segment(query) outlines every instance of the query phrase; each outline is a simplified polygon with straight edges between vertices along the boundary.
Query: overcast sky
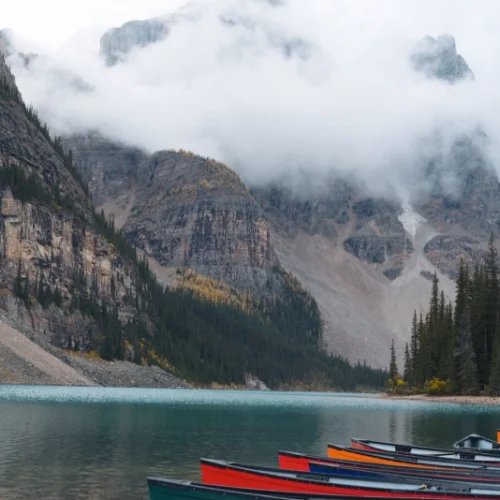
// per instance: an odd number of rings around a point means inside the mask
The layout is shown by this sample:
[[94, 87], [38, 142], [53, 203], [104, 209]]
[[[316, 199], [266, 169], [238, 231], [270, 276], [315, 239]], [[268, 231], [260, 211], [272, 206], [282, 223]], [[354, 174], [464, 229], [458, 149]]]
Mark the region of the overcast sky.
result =
[[167, 13], [181, 5], [185, 4], [187, 0], [87, 0], [80, 2], [72, 0], [17, 0], [3, 4], [0, 20], [0, 28], [10, 28], [21, 36], [30, 38], [47, 44], [56, 47], [75, 35], [79, 30], [94, 25], [114, 27], [132, 19], [140, 19], [152, 17]]

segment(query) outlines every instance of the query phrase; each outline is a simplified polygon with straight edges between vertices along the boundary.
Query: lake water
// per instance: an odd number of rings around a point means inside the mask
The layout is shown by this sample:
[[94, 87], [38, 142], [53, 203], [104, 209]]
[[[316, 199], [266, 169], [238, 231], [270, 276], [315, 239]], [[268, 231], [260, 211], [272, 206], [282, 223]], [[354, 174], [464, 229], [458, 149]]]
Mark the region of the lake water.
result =
[[325, 454], [327, 442], [348, 444], [351, 436], [446, 447], [468, 433], [477, 432], [493, 438], [500, 423], [500, 412], [493, 407], [393, 401], [342, 394], [214, 391], [0, 386], [0, 499], [5, 500], [38, 499], [147, 500], [147, 475], [199, 480], [199, 456], [226, 459], [246, 463], [276, 466], [278, 449]]

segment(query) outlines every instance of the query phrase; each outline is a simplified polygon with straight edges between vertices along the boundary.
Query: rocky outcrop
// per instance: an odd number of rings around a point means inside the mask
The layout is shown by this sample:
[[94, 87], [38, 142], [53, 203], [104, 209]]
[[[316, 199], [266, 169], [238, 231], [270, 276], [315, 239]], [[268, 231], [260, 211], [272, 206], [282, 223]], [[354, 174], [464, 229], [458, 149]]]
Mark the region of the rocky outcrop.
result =
[[412, 251], [412, 242], [407, 237], [404, 227], [398, 219], [398, 205], [388, 200], [368, 196], [367, 191], [358, 181], [332, 176], [323, 186], [308, 186], [306, 179], [299, 190], [276, 184], [270, 187], [255, 187], [253, 192], [273, 222], [274, 229], [289, 236], [296, 236], [299, 230], [311, 235], [319, 234], [332, 239], [343, 245], [345, 250], [365, 262], [379, 265], [382, 273], [389, 279], [393, 279], [397, 270]]
[[[78, 315], [67, 315], [57, 307], [44, 309], [37, 300], [45, 289], [46, 293], [60, 291], [62, 303], [69, 304], [74, 297], [76, 277], [82, 280], [79, 293], [95, 293], [119, 305], [122, 315], [133, 315], [131, 308], [125, 306], [126, 296], [133, 293], [132, 270], [117, 253], [115, 249], [87, 225], [66, 210], [54, 211], [38, 204], [22, 203], [14, 199], [9, 188], [4, 188], [0, 194], [1, 211], [0, 228], [0, 258], [3, 264], [0, 274], [0, 282], [4, 293], [0, 298], [0, 307], [11, 312], [17, 317], [22, 316], [36, 331], [45, 333], [54, 345], [64, 348], [78, 343], [84, 351], [96, 348], [99, 332], [93, 322]], [[26, 289], [27, 300], [32, 301], [28, 312], [15, 296], [16, 282], [19, 278]]]
[[137, 47], [143, 48], [151, 44], [165, 39], [169, 30], [167, 25], [163, 20], [155, 19], [140, 21], [131, 21], [124, 24], [120, 27], [109, 30], [101, 37], [100, 44], [101, 55], [105, 58], [106, 64], [110, 66], [114, 65], [121, 60], [133, 49]]
[[96, 134], [65, 138], [64, 145], [72, 150], [75, 159], [89, 185], [96, 204], [102, 207], [119, 222], [130, 242], [152, 257], [163, 267], [176, 269], [182, 267], [192, 268], [202, 275], [224, 281], [241, 290], [247, 290], [258, 296], [266, 295], [279, 289], [279, 274], [275, 271], [279, 263], [271, 244], [269, 224], [265, 213], [234, 172], [221, 163], [183, 151], [165, 151], [156, 153], [150, 157], [140, 150], [111, 143]]
[[11, 39], [11, 31], [6, 29], [2, 30], [0, 30], [0, 54], [6, 57], [11, 54], [12, 50]]
[[[237, 29], [239, 34], [232, 40], [228, 37], [231, 43], [225, 47], [225, 51], [233, 51], [237, 57], [241, 57], [241, 51], [260, 43], [264, 39], [270, 50], [278, 52], [287, 59], [295, 58], [304, 61], [308, 60], [312, 55], [319, 52], [319, 48], [309, 41], [292, 33], [288, 33], [280, 27], [254, 15], [245, 2], [237, 2], [221, 10], [218, 21], [224, 30]], [[214, 22], [209, 14], [211, 11], [201, 4], [189, 4], [175, 13], [145, 20], [134, 20], [107, 31], [100, 39], [100, 53], [109, 67], [125, 61], [127, 55], [134, 50], [141, 49], [162, 41], [166, 39], [175, 27], [195, 21], [200, 22]], [[265, 0], [269, 9], [274, 9], [286, 5], [282, 0]]]
[[428, 36], [424, 37], [414, 48], [411, 55], [411, 60], [416, 71], [421, 72], [429, 77], [444, 80], [450, 83], [454, 83], [467, 78], [474, 78], [473, 73], [463, 57], [457, 53], [455, 39], [450, 35], [446, 34], [442, 34], [435, 38]]
[[127, 204], [126, 194], [132, 192], [139, 182], [138, 171], [143, 162], [147, 160], [148, 155], [142, 150], [109, 140], [96, 132], [90, 132], [86, 134], [76, 134], [68, 138], [63, 138], [63, 144], [67, 149], [71, 149], [79, 169], [87, 183], [95, 205], [99, 207], [109, 200], [118, 200], [123, 202], [120, 206], [125, 209]]
[[200, 274], [225, 281], [241, 289], [248, 289], [257, 294], [273, 290], [274, 267], [279, 264], [271, 246], [268, 222], [262, 209], [249, 193], [235, 173], [224, 165], [209, 159], [182, 152], [161, 152], [155, 154], [141, 166], [140, 178], [144, 180], [137, 190], [135, 202], [124, 229], [131, 242], [143, 249], [165, 267], [192, 267]]
[[425, 245], [424, 250], [429, 261], [445, 274], [453, 279], [457, 279], [459, 266], [462, 260], [467, 263], [472, 267], [483, 260], [486, 254], [484, 241], [468, 236], [437, 235]]
[[0, 63], [0, 263], [0, 306], [7, 314], [61, 348], [78, 346], [87, 350], [96, 349], [100, 344], [102, 332], [93, 319], [78, 312], [78, 301], [99, 297], [99, 301], [104, 299], [117, 310], [124, 322], [133, 315], [130, 298], [135, 296], [135, 270], [132, 264], [123, 259], [115, 247], [95, 230], [95, 219], [91, 203], [84, 187], [75, 178], [70, 158], [65, 156], [59, 143], [51, 139], [46, 128], [39, 121], [35, 113], [24, 106], [9, 70], [1, 58]]

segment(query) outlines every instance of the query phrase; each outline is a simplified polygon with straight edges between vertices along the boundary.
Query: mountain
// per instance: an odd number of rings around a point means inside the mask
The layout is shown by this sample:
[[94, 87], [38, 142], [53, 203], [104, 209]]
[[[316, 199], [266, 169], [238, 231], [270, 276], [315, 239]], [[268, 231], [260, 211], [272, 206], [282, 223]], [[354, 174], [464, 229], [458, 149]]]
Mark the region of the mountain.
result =
[[0, 30], [0, 54], [1, 54], [5, 57], [9, 55], [12, 51], [12, 47], [10, 39], [11, 39], [11, 34], [10, 30]]
[[263, 39], [268, 48], [279, 53], [287, 58], [296, 58], [300, 60], [307, 60], [320, 49], [307, 40], [274, 25], [271, 19], [267, 22], [257, 18], [252, 7], [258, 6], [273, 9], [282, 7], [286, 4], [280, 0], [246, 0], [233, 5], [229, 4], [212, 20], [212, 10], [208, 4], [190, 2], [183, 8], [171, 14], [145, 20], [133, 20], [111, 29], [104, 33], [100, 39], [100, 54], [108, 66], [113, 66], [125, 62], [128, 55], [134, 50], [140, 50], [166, 40], [172, 30], [181, 29], [188, 24], [196, 23], [202, 21], [214, 22], [225, 30], [232, 30], [237, 32], [236, 43], [232, 50], [237, 54], [247, 50], [253, 50]]
[[[499, 185], [496, 171], [485, 153], [488, 139], [479, 127], [445, 143], [446, 130], [431, 130], [423, 140], [425, 153], [416, 160], [405, 202], [389, 178], [385, 189], [376, 191], [364, 180], [332, 169], [319, 182], [308, 174], [296, 173], [263, 185], [243, 185], [234, 172], [216, 161], [185, 152], [166, 151], [149, 154], [91, 133], [65, 138], [65, 147], [72, 150], [96, 204], [114, 217], [129, 241], [155, 259], [166, 279], [179, 267], [190, 267], [203, 276], [219, 280], [254, 296], [283, 290], [277, 270], [282, 268], [296, 275], [317, 301], [324, 325], [323, 339], [331, 352], [379, 366], [385, 366], [390, 339], [394, 337], [400, 354], [409, 333], [409, 321], [413, 311], [426, 309], [431, 277], [436, 272], [447, 295], [451, 297], [459, 262], [462, 258], [473, 264], [482, 258], [490, 232], [498, 230], [497, 223]], [[441, 35], [436, 38], [426, 37], [416, 44], [408, 56], [415, 70], [444, 85], [474, 78], [473, 72], [457, 50], [453, 36]], [[304, 40], [279, 39], [271, 29], [268, 39], [270, 50], [279, 49], [287, 57], [309, 57], [309, 50], [316, 50]], [[217, 19], [226, 29], [238, 28], [249, 36], [267, 27], [256, 24], [251, 17], [229, 11]], [[156, 41], [140, 38], [128, 40], [138, 47]]]
[[423, 73], [429, 77], [448, 81], [450, 83], [454, 83], [467, 78], [474, 78], [474, 74], [462, 56], [457, 53], [455, 40], [450, 34], [442, 34], [435, 38], [428, 36], [424, 37], [414, 48], [411, 55], [411, 60], [414, 66], [415, 70]]
[[[245, 71], [282, 64], [288, 80], [280, 83], [285, 105], [302, 88], [314, 124], [314, 106], [332, 96], [337, 78], [349, 87], [351, 72], [366, 66], [361, 54], [331, 62], [327, 48], [311, 32], [296, 27], [294, 13], [279, 2], [244, 0], [234, 3], [221, 2], [217, 10], [195, 2], [176, 14], [143, 21], [131, 21], [102, 35], [99, 53], [113, 69], [102, 67], [102, 87], [92, 105], [98, 105], [107, 96], [99, 95], [104, 88], [116, 88], [125, 75], [131, 82], [137, 69], [136, 103], [116, 99], [111, 108], [126, 119], [116, 127], [108, 117], [91, 118], [87, 123], [109, 123], [109, 129], [91, 133], [72, 119], [80, 133], [65, 136], [62, 143], [67, 155], [71, 151], [77, 168], [96, 206], [112, 219], [126, 241], [142, 251], [161, 282], [172, 287], [199, 289], [204, 297], [223, 295], [222, 301], [244, 309], [245, 300], [252, 300], [250, 310], [260, 316], [275, 301], [282, 301], [292, 313], [287, 290], [297, 288], [312, 312], [304, 321], [331, 353], [385, 367], [392, 337], [400, 354], [409, 335], [409, 323], [414, 309], [426, 309], [432, 277], [435, 271], [448, 298], [452, 296], [458, 263], [462, 258], [473, 264], [482, 258], [490, 231], [498, 231], [498, 176], [488, 156], [488, 139], [479, 122], [468, 130], [436, 119], [407, 144], [404, 129], [393, 141], [406, 143], [409, 158], [397, 154], [380, 161], [385, 167], [369, 178], [372, 164], [355, 166], [364, 175], [346, 174], [346, 165], [355, 162], [356, 154], [335, 165], [335, 153], [327, 165], [329, 130], [317, 142], [325, 151], [304, 161], [300, 147], [288, 147], [287, 127], [276, 143], [289, 154], [289, 163], [277, 167], [282, 176], [265, 175], [273, 181], [256, 181], [264, 167], [258, 163], [274, 165], [271, 142], [241, 147], [224, 144], [230, 128], [211, 126], [213, 119], [233, 117], [218, 112], [219, 101], [207, 107], [211, 119], [197, 123], [199, 106], [208, 102], [204, 96], [192, 100], [189, 93], [211, 81], [211, 93], [223, 88], [218, 63], [236, 71], [231, 77], [232, 89], [245, 80]], [[404, 75], [394, 75], [397, 85], [415, 84], [403, 98], [429, 91], [433, 97], [453, 96], [475, 85], [473, 72], [449, 34], [422, 38], [398, 65]], [[183, 150], [147, 151], [110, 139], [107, 134], [132, 136], [135, 123], [148, 123], [150, 134], [136, 133], [138, 143], [158, 145], [157, 130], [168, 146], [178, 147], [176, 140], [196, 141], [196, 134], [207, 140], [202, 144], [238, 160], [231, 165]], [[152, 117], [132, 114], [143, 107], [139, 93], [151, 89], [150, 102], [161, 101], [162, 92], [187, 92], [184, 107], [194, 111], [193, 130], [176, 135], [173, 107], [148, 109]], [[175, 44], [189, 42], [190, 46], [209, 32], [215, 36], [200, 48], [207, 49], [196, 62], [187, 57], [176, 67]], [[359, 115], [347, 128], [365, 127], [364, 121], [385, 127], [380, 117]], [[169, 62], [168, 78], [159, 74], [154, 57], [161, 57], [163, 49]], [[243, 107], [237, 119], [254, 124], [254, 110]], [[296, 111], [291, 105], [289, 123], [302, 133]], [[240, 179], [234, 170], [244, 164], [246, 177]], [[393, 76], [385, 73], [379, 83], [384, 86]], [[374, 132], [373, 151], [379, 153]], [[74, 109], [83, 109], [81, 98]], [[347, 105], [362, 107], [359, 100]], [[315, 142], [304, 133], [304, 141]], [[301, 135], [289, 134], [299, 142]], [[256, 304], [262, 297], [266, 306]], [[134, 123], [124, 132], [125, 123]], [[342, 135], [331, 140], [341, 142]]]
[[117, 63], [135, 47], [145, 47], [156, 42], [164, 40], [168, 33], [168, 26], [163, 20], [157, 19], [152, 19], [141, 21], [131, 21], [124, 24], [118, 28], [114, 28], [106, 32], [100, 39], [100, 51], [105, 60], [107, 65], [111, 66]]
[[[316, 302], [293, 275], [283, 269], [269, 247], [265, 217], [235, 174], [222, 164], [182, 152], [162, 152], [150, 157], [128, 147], [116, 162], [120, 168], [112, 182], [103, 184], [102, 196], [126, 186], [138, 202], [130, 207], [132, 221], [127, 237], [93, 207], [83, 175], [88, 171], [77, 170], [73, 159], [82, 153], [65, 152], [60, 137], [53, 137], [32, 108], [26, 107], [2, 56], [0, 64], [0, 305], [4, 320], [75, 370], [63, 379], [82, 383], [185, 386], [174, 374], [197, 384], [242, 384], [257, 377], [270, 387], [340, 387], [351, 389], [358, 385], [383, 385], [386, 373], [361, 365], [353, 367], [340, 358], [327, 355], [322, 349], [322, 325]], [[226, 249], [229, 261], [239, 262], [243, 270], [231, 287], [220, 280], [203, 277], [188, 268], [177, 269], [169, 287], [164, 288], [150, 269], [148, 260], [139, 258], [130, 240], [142, 245], [147, 238], [161, 260], [165, 247], [151, 239], [165, 224], [163, 217], [171, 218], [174, 224], [184, 224], [193, 232], [189, 245], [194, 266], [206, 260], [208, 269], [225, 264], [213, 250]], [[28, 360], [29, 347], [15, 350], [22, 340], [2, 325], [4, 336], [0, 344], [0, 355], [11, 364], [21, 350]], [[44, 358], [35, 353], [37, 370], [26, 373], [39, 373], [42, 381], [55, 381], [56, 363], [50, 376]], [[121, 175], [137, 163], [142, 182], [135, 186], [136, 177]], [[242, 284], [247, 279], [263, 293], [252, 295]], [[153, 201], [171, 196], [171, 204], [161, 207]], [[170, 235], [172, 242], [183, 235], [174, 231]], [[198, 173], [198, 177], [185, 175], [188, 168]], [[160, 209], [157, 220], [153, 217], [153, 208]], [[122, 365], [106, 364], [104, 360], [114, 360]], [[157, 367], [148, 371], [144, 364]], [[172, 258], [171, 250], [163, 258]]]

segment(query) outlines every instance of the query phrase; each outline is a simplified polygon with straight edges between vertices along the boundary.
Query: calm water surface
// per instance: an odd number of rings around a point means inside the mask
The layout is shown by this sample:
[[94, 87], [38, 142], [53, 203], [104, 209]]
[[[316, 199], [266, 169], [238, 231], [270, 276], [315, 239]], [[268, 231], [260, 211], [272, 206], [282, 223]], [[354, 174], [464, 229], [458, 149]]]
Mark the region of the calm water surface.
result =
[[379, 400], [368, 396], [313, 393], [295, 393], [85, 388], [71, 388], [0, 386], [0, 499], [5, 500], [50, 499], [139, 500], [148, 499], [146, 479], [148, 475], [199, 480], [199, 456], [273, 466], [277, 464], [277, 449], [325, 454], [327, 442], [348, 444], [350, 436], [440, 446], [446, 446], [470, 432], [476, 432], [492, 437], [500, 422], [500, 413], [493, 407], [489, 407]]

